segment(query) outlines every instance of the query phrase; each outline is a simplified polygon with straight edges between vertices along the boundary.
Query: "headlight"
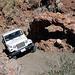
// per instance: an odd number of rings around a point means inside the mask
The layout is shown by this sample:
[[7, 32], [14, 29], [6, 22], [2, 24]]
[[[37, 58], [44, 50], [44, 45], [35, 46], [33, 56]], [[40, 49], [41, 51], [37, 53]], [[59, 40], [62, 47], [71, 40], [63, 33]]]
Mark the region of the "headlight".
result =
[[16, 48], [16, 45], [14, 45], [13, 48]]

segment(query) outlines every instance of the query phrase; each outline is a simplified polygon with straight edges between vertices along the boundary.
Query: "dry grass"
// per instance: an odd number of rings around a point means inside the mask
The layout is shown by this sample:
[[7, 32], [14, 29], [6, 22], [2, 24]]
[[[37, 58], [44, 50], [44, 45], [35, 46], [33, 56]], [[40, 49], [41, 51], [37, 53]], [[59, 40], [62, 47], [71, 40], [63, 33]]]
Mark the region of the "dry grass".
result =
[[[60, 57], [59, 61], [60, 59], [60, 65], [59, 63], [60, 66], [58, 71], [53, 68], [53, 64], [52, 66], [50, 65], [51, 70], [47, 72], [47, 71], [39, 75], [75, 75], [75, 60], [71, 60], [70, 58], [66, 57], [66, 55], [65, 54], [64, 56]], [[55, 66], [55, 65], [54, 64], [54, 66]]]

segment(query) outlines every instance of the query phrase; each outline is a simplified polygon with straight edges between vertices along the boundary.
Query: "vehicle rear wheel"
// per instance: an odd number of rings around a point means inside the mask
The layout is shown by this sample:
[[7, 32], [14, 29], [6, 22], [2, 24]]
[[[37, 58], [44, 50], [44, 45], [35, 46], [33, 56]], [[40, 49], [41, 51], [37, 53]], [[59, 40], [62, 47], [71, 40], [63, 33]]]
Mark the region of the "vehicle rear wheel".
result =
[[33, 42], [32, 52], [31, 50], [32, 53], [36, 52], [36, 48]]

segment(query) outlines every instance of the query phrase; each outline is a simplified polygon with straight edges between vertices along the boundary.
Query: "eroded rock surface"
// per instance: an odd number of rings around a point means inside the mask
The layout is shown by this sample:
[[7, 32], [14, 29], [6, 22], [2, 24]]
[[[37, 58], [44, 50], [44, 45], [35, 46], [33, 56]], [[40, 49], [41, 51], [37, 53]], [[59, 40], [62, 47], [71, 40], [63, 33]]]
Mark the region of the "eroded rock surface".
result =
[[5, 53], [4, 54], [2, 49], [0, 49], [0, 75], [20, 75], [19, 72], [20, 74], [21, 67], [17, 62], [15, 59], [10, 59], [9, 61], [9, 59]]
[[[74, 24], [75, 26], [75, 21], [73, 20], [70, 19], [72, 18], [69, 18], [59, 13], [45, 12], [44, 13], [40, 13], [40, 14], [34, 17], [34, 21], [30, 24], [30, 31], [29, 36], [34, 42], [39, 42], [39, 45], [38, 43], [35, 45], [41, 49], [42, 49], [42, 48], [46, 50], [46, 49], [49, 50], [46, 48], [50, 48], [48, 49], [51, 50], [50, 47], [52, 47], [47, 45], [49, 45], [51, 44], [48, 44], [52, 42], [48, 41], [48, 40], [52, 38], [52, 39], [56, 39], [55, 40], [60, 38], [61, 39], [67, 39], [67, 41], [68, 43], [71, 39], [71, 45], [74, 46], [75, 46], [75, 41], [74, 43], [75, 39], [75, 29]], [[53, 33], [48, 31], [47, 28], [48, 26], [52, 26], [54, 24], [55, 26], [59, 26], [62, 28], [60, 29], [59, 27], [58, 31], [56, 27], [56, 29], [54, 29], [54, 26], [52, 30], [55, 30], [55, 35], [54, 33], [53, 35]], [[66, 40], [64, 44], [65, 44], [66, 47]], [[71, 36], [70, 38], [68, 35], [68, 34]], [[40, 41], [43, 40], [45, 41]], [[47, 46], [48, 46], [49, 47], [45, 47]], [[54, 50], [56, 49], [51, 49]], [[52, 29], [48, 29], [50, 30]], [[69, 37], [69, 41], [68, 39]], [[67, 50], [69, 50], [68, 48]], [[54, 46], [54, 43], [53, 44]]]

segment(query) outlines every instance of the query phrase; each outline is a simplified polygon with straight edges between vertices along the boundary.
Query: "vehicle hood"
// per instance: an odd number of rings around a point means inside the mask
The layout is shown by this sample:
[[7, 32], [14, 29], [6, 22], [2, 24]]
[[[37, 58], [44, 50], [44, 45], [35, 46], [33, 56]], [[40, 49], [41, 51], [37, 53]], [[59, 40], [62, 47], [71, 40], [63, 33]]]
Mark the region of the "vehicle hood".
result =
[[21, 37], [17, 37], [11, 40], [6, 43], [8, 46], [13, 46], [18, 44], [22, 42], [24, 42], [28, 39], [24, 36], [19, 36]]

